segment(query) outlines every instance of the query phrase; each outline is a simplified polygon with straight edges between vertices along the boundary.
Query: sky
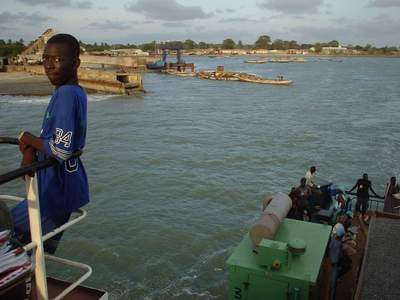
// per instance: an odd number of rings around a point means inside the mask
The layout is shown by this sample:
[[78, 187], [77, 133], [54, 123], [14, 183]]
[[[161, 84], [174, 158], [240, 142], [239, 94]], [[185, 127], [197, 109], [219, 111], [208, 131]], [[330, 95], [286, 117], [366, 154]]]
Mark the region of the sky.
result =
[[0, 8], [0, 39], [23, 40], [27, 42], [35, 39], [48, 28], [52, 28], [57, 32], [69, 33], [86, 43], [100, 42], [141, 44], [146, 42], [191, 39], [197, 42], [221, 43], [225, 38], [232, 38], [236, 43], [239, 39], [245, 44], [253, 44], [260, 35], [268, 35], [272, 39], [295, 40], [299, 43], [327, 42], [335, 39], [342, 45], [363, 45], [370, 44], [377, 47], [388, 46], [400, 47], [400, 0], [249, 0], [245, 1], [233, 0], [123, 0], [117, 1], [95, 0], [2, 0]]

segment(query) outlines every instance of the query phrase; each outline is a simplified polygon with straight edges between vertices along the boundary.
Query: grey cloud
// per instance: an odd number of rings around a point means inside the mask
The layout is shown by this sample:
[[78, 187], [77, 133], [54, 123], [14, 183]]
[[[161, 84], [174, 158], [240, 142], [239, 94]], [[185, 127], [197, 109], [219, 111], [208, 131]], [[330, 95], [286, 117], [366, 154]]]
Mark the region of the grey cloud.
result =
[[324, 0], [265, 0], [257, 4], [262, 8], [274, 10], [289, 14], [296, 14], [301, 13], [306, 14], [313, 13], [317, 12], [319, 7], [324, 3]]
[[16, 1], [27, 5], [34, 6], [43, 5], [51, 7], [67, 7], [79, 9], [87, 9], [93, 7], [93, 3], [91, 1], [87, 0], [80, 1], [62, 0], [16, 0]]
[[102, 30], [122, 30], [131, 29], [132, 27], [132, 25], [130, 25], [124, 22], [113, 21], [109, 20], [104, 20], [106, 21], [98, 22], [93, 22], [88, 24], [88, 28]]
[[93, 7], [93, 3], [90, 1], [78, 1], [74, 3], [73, 2], [73, 7], [79, 9], [89, 9]]
[[45, 16], [42, 15], [37, 12], [31, 13], [33, 14], [28, 14], [21, 12], [17, 13], [3, 12], [1, 13], [0, 14], [0, 18], [1, 22], [6, 23], [4, 24], [11, 22], [16, 23], [14, 22], [19, 22], [26, 25], [37, 25], [42, 23], [46, 21], [54, 19], [54, 18], [49, 17]]
[[226, 9], [224, 10], [220, 9], [216, 9], [216, 10], [215, 12], [219, 14], [221, 14], [225, 12], [228, 13], [233, 13], [236, 11], [233, 9]]
[[382, 8], [389, 7], [400, 7], [400, 1], [398, 0], [373, 0], [368, 3], [368, 7], [384, 7]]
[[397, 34], [400, 27], [400, 19], [386, 19], [386, 23], [381, 20], [371, 19], [360, 20], [350, 19], [333, 19], [331, 25], [323, 27], [309, 26], [299, 26], [291, 29], [291, 33], [295, 34], [297, 39], [303, 42], [320, 42], [324, 41], [337, 40], [342, 43], [361, 44], [369, 43], [376, 46], [395, 45], [400, 45], [400, 39]]
[[264, 20], [258, 19], [254, 19], [244, 18], [236, 17], [234, 18], [223, 18], [218, 21], [220, 23], [234, 23], [236, 22], [241, 23], [245, 22], [250, 23], [257, 23], [264, 22]]
[[180, 28], [184, 28], [188, 26], [188, 25], [182, 22], [166, 22], [162, 24], [167, 27]]
[[181, 4], [174, 0], [138, 0], [138, 1], [127, 4], [126, 7], [127, 11], [142, 13], [148, 18], [166, 21], [186, 20], [195, 19], [204, 19], [208, 18], [212, 16], [212, 14], [208, 14], [204, 12], [200, 6], [185, 6]]

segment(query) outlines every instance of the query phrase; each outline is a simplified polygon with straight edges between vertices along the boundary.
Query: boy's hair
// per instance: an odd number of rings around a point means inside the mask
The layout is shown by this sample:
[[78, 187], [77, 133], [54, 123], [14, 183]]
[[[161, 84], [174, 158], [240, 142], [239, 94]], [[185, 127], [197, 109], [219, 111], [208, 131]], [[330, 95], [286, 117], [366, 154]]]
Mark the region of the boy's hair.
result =
[[69, 34], [60, 33], [53, 36], [47, 41], [47, 44], [63, 44], [67, 46], [73, 58], [75, 58], [79, 57], [80, 51], [80, 45], [77, 39], [73, 36]]

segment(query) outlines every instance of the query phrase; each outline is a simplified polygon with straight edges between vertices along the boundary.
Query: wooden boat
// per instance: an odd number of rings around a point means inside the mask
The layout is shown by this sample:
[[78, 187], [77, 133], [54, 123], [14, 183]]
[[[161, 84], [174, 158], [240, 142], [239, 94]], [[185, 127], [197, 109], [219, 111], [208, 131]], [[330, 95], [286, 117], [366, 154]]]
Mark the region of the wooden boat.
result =
[[218, 80], [233, 81], [237, 81], [239, 80], [238, 75], [237, 73], [227, 72], [219, 72], [212, 70], [202, 70], [197, 73], [197, 75], [199, 78], [212, 80]]
[[244, 62], [244, 63], [257, 64], [261, 64], [268, 63], [268, 60], [247, 60], [245, 61]]
[[166, 73], [177, 76], [182, 77], [194, 77], [198, 74], [195, 72], [187, 72], [172, 70], [166, 70], [165, 73]]
[[253, 75], [245, 74], [239, 74], [238, 79], [240, 80], [239, 81], [255, 83], [264, 84], [284, 85], [288, 85], [292, 83], [292, 80], [287, 80], [283, 79], [283, 76], [278, 76], [277, 79], [273, 79], [263, 78]]

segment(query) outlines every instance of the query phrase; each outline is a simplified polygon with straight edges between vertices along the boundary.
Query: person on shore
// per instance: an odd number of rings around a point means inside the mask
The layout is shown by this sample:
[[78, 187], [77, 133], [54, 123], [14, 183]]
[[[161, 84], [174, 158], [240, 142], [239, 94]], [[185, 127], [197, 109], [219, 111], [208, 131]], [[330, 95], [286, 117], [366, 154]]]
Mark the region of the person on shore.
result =
[[[36, 160], [41, 161], [53, 157], [59, 163], [48, 168], [38, 171], [37, 175], [40, 203], [40, 207], [43, 235], [62, 225], [69, 220], [71, 213], [89, 202], [89, 192], [87, 176], [81, 160], [77, 158], [70, 158], [73, 153], [84, 148], [86, 136], [87, 118], [87, 100], [85, 92], [78, 84], [78, 78], [77, 71], [80, 64], [80, 46], [78, 42], [71, 34], [57, 34], [48, 40], [43, 53], [43, 64], [46, 75], [55, 88], [55, 89], [44, 115], [40, 136], [36, 136], [23, 130], [18, 138], [20, 143], [20, 150], [22, 154], [21, 166], [29, 164]], [[11, 210], [16, 236], [22, 243], [30, 243], [30, 233], [27, 201], [24, 200]], [[59, 234], [45, 243], [45, 252], [54, 253], [62, 234]]]
[[400, 192], [400, 188], [398, 184], [396, 182], [396, 177], [391, 177], [390, 182], [387, 183], [385, 191], [384, 200], [384, 212], [393, 213], [398, 213], [398, 209], [396, 208], [395, 210], [394, 206], [398, 203], [400, 199], [399, 199], [397, 194]]
[[364, 221], [367, 221], [368, 216], [364, 215], [367, 213], [369, 197], [370, 197], [369, 192], [370, 191], [377, 197], [379, 197], [373, 189], [372, 186], [371, 182], [368, 178], [368, 174], [364, 173], [362, 178], [358, 179], [356, 183], [347, 193], [351, 193], [356, 187], [357, 189], [356, 196], [357, 194], [357, 200], [355, 209], [356, 213], [361, 213], [362, 216]]

